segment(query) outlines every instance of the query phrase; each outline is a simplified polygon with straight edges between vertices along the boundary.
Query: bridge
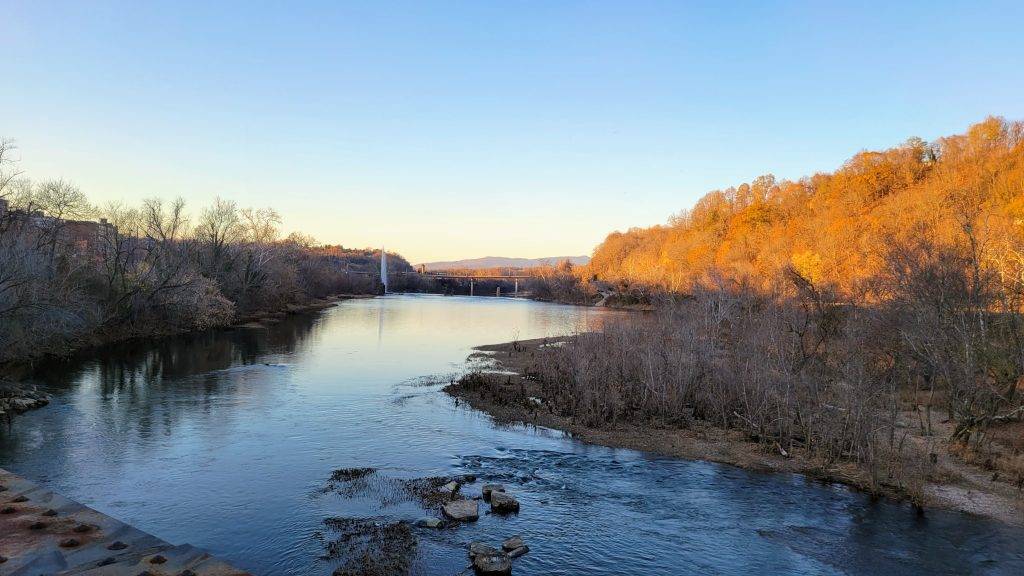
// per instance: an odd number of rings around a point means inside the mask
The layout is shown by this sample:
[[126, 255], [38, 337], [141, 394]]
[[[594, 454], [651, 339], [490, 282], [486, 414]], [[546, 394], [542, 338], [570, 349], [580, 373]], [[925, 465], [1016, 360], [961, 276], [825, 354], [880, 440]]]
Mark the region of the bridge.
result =
[[379, 278], [387, 293], [389, 286], [388, 278], [393, 278], [397, 276], [416, 276], [438, 280], [447, 280], [470, 281], [470, 295], [474, 295], [475, 283], [481, 281], [507, 281], [513, 283], [512, 296], [518, 295], [519, 281], [537, 278], [537, 276], [509, 270], [507, 274], [484, 273], [476, 274], [469, 272], [454, 272], [441, 270], [433, 271], [390, 271], [385, 257], [386, 252], [382, 249], [381, 254], [380, 272], [364, 270], [346, 270], [346, 274], [351, 274]]
[[[488, 280], [495, 281], [508, 281], [513, 282], [513, 287], [512, 296], [518, 296], [519, 281], [534, 278], [534, 276], [523, 274], [509, 274], [505, 275], [497, 274], [479, 274], [439, 271], [405, 271], [392, 273], [394, 275], [414, 275], [439, 280], [454, 280], [469, 281], [470, 296], [474, 296], [475, 286], [475, 282]], [[500, 295], [501, 288], [497, 287]]]
[[514, 280], [535, 278], [535, 276], [524, 274], [494, 275], [496, 274], [475, 274], [457, 273], [440, 271], [422, 272], [413, 271], [411, 272], [403, 272], [391, 273], [397, 275], [419, 275], [427, 277], [443, 279], [464, 279], [487, 280]]
[[[512, 282], [512, 296], [517, 296], [519, 292], [519, 281], [538, 277], [526, 274], [509, 272], [509, 274], [475, 274], [438, 271], [429, 272], [409, 271], [392, 272], [388, 270], [386, 261], [382, 257], [380, 272], [361, 270], [345, 270], [346, 274], [378, 278], [383, 285], [385, 293], [389, 290], [389, 283], [387, 279], [402, 276], [428, 278], [432, 280], [469, 281], [469, 295], [473, 296], [476, 289], [476, 283], [486, 281]], [[501, 287], [498, 288], [500, 294]]]
[[518, 295], [519, 284], [520, 280], [525, 280], [537, 277], [527, 274], [510, 271], [506, 274], [483, 273], [475, 274], [466, 272], [432, 271], [389, 271], [385, 256], [386, 252], [382, 248], [381, 253], [382, 254], [379, 272], [364, 270], [347, 270], [345, 273], [379, 278], [387, 293], [389, 286], [388, 278], [393, 278], [397, 276], [418, 276], [438, 280], [469, 281], [470, 296], [474, 295], [476, 282], [483, 281], [507, 281], [513, 283], [512, 297]]

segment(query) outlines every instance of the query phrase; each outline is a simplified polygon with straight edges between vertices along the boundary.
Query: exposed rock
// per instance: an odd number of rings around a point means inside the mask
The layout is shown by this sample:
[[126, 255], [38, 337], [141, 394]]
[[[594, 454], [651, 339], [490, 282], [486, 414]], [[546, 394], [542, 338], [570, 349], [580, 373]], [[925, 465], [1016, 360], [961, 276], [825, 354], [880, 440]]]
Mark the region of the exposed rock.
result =
[[517, 535], [509, 538], [505, 540], [502, 544], [502, 548], [506, 551], [511, 551], [517, 548], [525, 546], [523, 539]]
[[79, 546], [80, 542], [74, 538], [67, 538], [60, 541], [59, 544], [60, 547], [68, 548], [75, 547]]
[[451, 481], [446, 484], [440, 488], [440, 491], [451, 494], [453, 494], [459, 490], [460, 486], [459, 482], [455, 481]]
[[445, 516], [451, 520], [465, 522], [476, 521], [479, 517], [479, 507], [478, 502], [471, 500], [454, 500], [443, 505], [443, 511]]
[[13, 383], [0, 380], [0, 414], [12, 413], [18, 414], [47, 405], [50, 399], [49, 395], [38, 391], [34, 386]]
[[148, 561], [152, 564], [162, 564], [167, 562], [167, 558], [159, 554], [154, 556]]
[[508, 552], [508, 556], [511, 558], [517, 558], [529, 552], [528, 546], [524, 545], [514, 549]]
[[433, 517], [424, 517], [416, 520], [415, 525], [419, 527], [434, 528], [442, 528], [445, 522], [441, 519]]
[[500, 484], [496, 484], [488, 483], [490, 484], [485, 484], [481, 487], [482, 495], [484, 500], [489, 500], [493, 492], [504, 492], [505, 488]]
[[511, 560], [508, 555], [502, 552], [496, 551], [493, 553], [484, 553], [476, 555], [473, 559], [473, 568], [475, 573], [480, 576], [507, 576], [511, 574]]
[[470, 543], [468, 554], [471, 559], [481, 554], [495, 554], [500, 553], [500, 551], [482, 542], [476, 541]]
[[510, 495], [503, 492], [492, 492], [490, 498], [490, 503], [492, 512], [503, 513], [518, 512], [520, 506], [518, 501]]

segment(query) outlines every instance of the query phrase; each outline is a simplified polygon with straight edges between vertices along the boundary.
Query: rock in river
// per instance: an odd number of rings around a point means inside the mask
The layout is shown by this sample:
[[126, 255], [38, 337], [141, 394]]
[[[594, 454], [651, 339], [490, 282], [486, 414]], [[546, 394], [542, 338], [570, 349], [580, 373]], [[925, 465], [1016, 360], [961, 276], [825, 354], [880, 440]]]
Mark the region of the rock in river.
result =
[[502, 549], [507, 553], [510, 558], [517, 558], [529, 552], [529, 548], [528, 547], [520, 536], [514, 536], [502, 542]]
[[482, 542], [475, 541], [470, 544], [469, 549], [469, 556], [471, 559], [482, 554], [498, 554], [500, 551]]
[[486, 544], [479, 542], [474, 542], [470, 544], [469, 553], [475, 573], [479, 575], [507, 575], [511, 574], [511, 561], [508, 555]]
[[481, 489], [482, 491], [482, 495], [484, 500], [489, 500], [493, 492], [503, 492], [505, 491], [504, 487], [500, 484], [484, 484]]
[[529, 552], [529, 547], [525, 545], [514, 549], [508, 552], [509, 558], [517, 558]]
[[509, 538], [502, 543], [502, 547], [505, 551], [509, 551], [525, 546], [523, 539], [517, 535]]
[[434, 528], [442, 528], [444, 523], [441, 519], [433, 517], [424, 517], [416, 520], [415, 525], [419, 527]]
[[507, 554], [499, 551], [495, 551], [488, 553], [477, 554], [473, 559], [473, 567], [476, 574], [482, 576], [507, 576], [511, 574], [511, 560]]
[[513, 497], [503, 492], [492, 492], [490, 497], [491, 511], [497, 513], [519, 512], [519, 502]]
[[443, 505], [443, 511], [445, 516], [452, 520], [466, 522], [478, 520], [479, 516], [478, 503], [472, 500], [454, 500]]

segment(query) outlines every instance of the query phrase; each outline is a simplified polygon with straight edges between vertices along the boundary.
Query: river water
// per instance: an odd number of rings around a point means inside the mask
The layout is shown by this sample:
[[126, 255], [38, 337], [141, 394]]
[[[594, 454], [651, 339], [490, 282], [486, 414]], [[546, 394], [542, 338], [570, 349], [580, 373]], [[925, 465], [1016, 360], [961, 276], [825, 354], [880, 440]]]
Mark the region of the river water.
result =
[[1024, 574], [1024, 530], [953, 512], [931, 511], [922, 519], [904, 504], [871, 501], [859, 493], [796, 476], [758, 474], [723, 465], [664, 458], [638, 452], [585, 445], [550, 430], [496, 426], [486, 416], [458, 404], [438, 390], [447, 376], [461, 370], [473, 345], [562, 334], [593, 326], [605, 316], [598, 310], [508, 299], [400, 295], [344, 302], [317, 315], [293, 316], [265, 330], [235, 330], [112, 347], [88, 358], [45, 366], [33, 378], [55, 397], [50, 406], [21, 416], [0, 432], [0, 465], [169, 541], [194, 544], [257, 574], [289, 575], [330, 574], [339, 561], [320, 559], [332, 534], [323, 521], [329, 517], [374, 517], [386, 521], [423, 517], [417, 502], [390, 500], [382, 489], [348, 494], [321, 491], [334, 468], [378, 467], [376, 486], [387, 486], [386, 480], [464, 473], [502, 482], [522, 501], [521, 513], [508, 517], [483, 515], [478, 523], [440, 530], [417, 529], [413, 572], [425, 575], [455, 575], [466, 566], [466, 545], [477, 539], [496, 545], [512, 534], [522, 535], [532, 552], [514, 562], [514, 574]]

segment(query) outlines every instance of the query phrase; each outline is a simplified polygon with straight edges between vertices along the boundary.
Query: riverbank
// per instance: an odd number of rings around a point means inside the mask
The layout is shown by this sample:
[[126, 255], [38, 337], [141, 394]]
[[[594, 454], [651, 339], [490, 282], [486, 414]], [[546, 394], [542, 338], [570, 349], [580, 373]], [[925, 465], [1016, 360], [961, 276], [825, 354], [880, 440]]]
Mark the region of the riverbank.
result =
[[342, 301], [354, 299], [373, 298], [377, 295], [351, 294], [336, 294], [322, 298], [312, 298], [299, 303], [291, 303], [278, 310], [257, 311], [235, 318], [230, 322], [203, 329], [141, 337], [115, 338], [94, 343], [72, 350], [61, 356], [51, 355], [35, 358], [9, 362], [0, 367], [0, 419], [9, 419], [16, 415], [46, 406], [50, 399], [48, 394], [38, 390], [36, 386], [23, 380], [37, 365], [50, 359], [67, 357], [73, 355], [86, 355], [97, 349], [138, 339], [151, 340], [203, 332], [211, 330], [264, 329], [276, 324], [289, 315], [314, 313], [331, 307]]
[[[779, 446], [766, 446], [753, 440], [742, 431], [722, 429], [696, 420], [687, 426], [618, 423], [613, 426], [599, 427], [584, 426], [554, 411], [530, 375], [538, 372], [537, 363], [544, 360], [544, 348], [567, 345], [571, 337], [529, 340], [477, 347], [468, 360], [477, 370], [445, 388], [446, 393], [488, 414], [500, 423], [520, 423], [565, 431], [582, 442], [638, 450], [673, 457], [711, 461], [757, 471], [776, 473], [796, 473], [898, 499], [908, 499], [908, 493], [896, 486], [874, 481], [868, 471], [851, 461], [827, 464], [810, 457], [798, 449], [786, 451]], [[916, 499], [926, 507], [941, 507], [991, 518], [1016, 526], [1024, 526], [1024, 498], [1019, 487], [979, 465], [968, 462], [948, 442], [953, 426], [947, 422], [938, 424], [932, 437], [927, 438], [915, 433], [913, 424], [906, 426], [908, 442], [930, 446], [935, 458]], [[909, 424], [919, 416], [908, 410], [903, 417]]]
[[258, 311], [238, 317], [232, 322], [216, 328], [257, 328], [275, 324], [288, 315], [313, 312], [332, 307], [338, 302], [351, 299], [374, 298], [378, 295], [371, 294], [337, 294], [318, 299], [312, 299], [306, 302], [289, 304], [281, 309], [276, 310]]
[[40, 408], [49, 403], [49, 395], [38, 391], [35, 386], [20, 384], [13, 382], [0, 380], [0, 420], [9, 419], [14, 415], [23, 413], [33, 409]]

